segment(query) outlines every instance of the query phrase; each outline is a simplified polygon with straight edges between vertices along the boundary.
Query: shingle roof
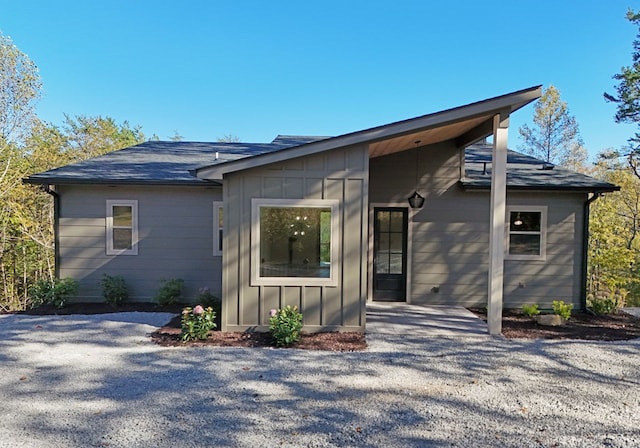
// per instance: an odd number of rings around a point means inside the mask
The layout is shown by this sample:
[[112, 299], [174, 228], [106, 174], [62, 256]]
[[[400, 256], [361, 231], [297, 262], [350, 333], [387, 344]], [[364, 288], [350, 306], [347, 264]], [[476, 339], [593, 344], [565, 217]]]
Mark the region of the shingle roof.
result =
[[[29, 176], [25, 182], [37, 184], [155, 184], [211, 185], [210, 181], [198, 178], [192, 173], [198, 168], [240, 159], [303, 145], [327, 138], [315, 136], [295, 136], [279, 135], [270, 143], [238, 143], [174, 142], [150, 141], [84, 161]], [[551, 190], [614, 191], [616, 186], [563, 168], [543, 163], [539, 160], [513, 151], [508, 151], [507, 185], [509, 189]], [[465, 154], [465, 176], [460, 182], [465, 189], [490, 189], [492, 145], [476, 144], [467, 148]]]
[[[561, 167], [553, 165], [523, 154], [509, 150], [507, 156], [507, 188], [514, 190], [567, 190], [597, 192], [603, 192], [620, 190], [617, 186]], [[476, 144], [467, 148], [465, 154], [465, 176], [460, 182], [465, 189], [489, 189], [491, 184], [491, 173], [492, 145], [484, 144]]]
[[312, 142], [327, 137], [311, 137], [279, 135], [270, 143], [247, 143], [150, 141], [109, 153], [101, 156], [29, 176], [24, 182], [39, 184], [120, 183], [125, 184], [211, 184], [211, 182], [195, 177], [191, 172], [200, 167], [258, 155]]

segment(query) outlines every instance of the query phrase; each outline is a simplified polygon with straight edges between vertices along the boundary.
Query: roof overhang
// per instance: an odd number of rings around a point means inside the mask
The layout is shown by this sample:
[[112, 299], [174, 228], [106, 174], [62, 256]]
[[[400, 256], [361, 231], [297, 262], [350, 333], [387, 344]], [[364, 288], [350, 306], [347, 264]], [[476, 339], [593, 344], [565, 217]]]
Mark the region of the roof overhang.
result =
[[420, 146], [424, 146], [450, 140], [454, 140], [459, 147], [464, 147], [491, 135], [493, 131], [493, 118], [499, 113], [504, 120], [513, 112], [541, 97], [541, 85], [530, 88], [462, 106], [406, 120], [388, 124], [278, 151], [229, 162], [216, 164], [200, 168], [195, 171], [198, 178], [210, 180], [221, 180], [225, 174], [285, 161], [293, 158], [311, 155], [343, 147], [364, 144], [368, 145], [370, 159], [414, 148], [419, 140]]

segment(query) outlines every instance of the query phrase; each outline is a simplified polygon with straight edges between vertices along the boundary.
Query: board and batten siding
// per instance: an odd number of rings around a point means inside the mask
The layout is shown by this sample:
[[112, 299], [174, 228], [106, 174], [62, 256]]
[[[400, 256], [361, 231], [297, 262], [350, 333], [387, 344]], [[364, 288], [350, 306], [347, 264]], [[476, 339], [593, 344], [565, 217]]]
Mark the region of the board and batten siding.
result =
[[[368, 153], [365, 145], [337, 149], [323, 153], [225, 175], [224, 180], [225, 227], [223, 262], [223, 306], [222, 331], [268, 330], [269, 310], [281, 308], [287, 305], [297, 306], [303, 315], [304, 331], [334, 330], [343, 331], [365, 331], [367, 227]], [[251, 286], [252, 199], [333, 199], [339, 201], [339, 218], [340, 234], [337, 242], [340, 256], [333, 268], [337, 270], [337, 286], [311, 286], [302, 284], [294, 286]]]
[[[103, 274], [123, 276], [126, 282], [131, 301], [152, 301], [163, 280], [180, 278], [186, 281], [182, 296], [186, 302], [192, 301], [200, 288], [208, 287], [213, 294], [221, 296], [221, 256], [213, 256], [213, 202], [222, 200], [221, 187], [201, 187], [83, 186], [59, 186], [57, 190], [60, 196], [59, 222], [60, 254], [59, 274], [61, 278], [71, 277], [79, 281], [79, 290], [75, 301], [104, 301], [100, 284]], [[138, 200], [138, 255], [106, 255], [106, 204], [106, 200]]]
[[[409, 256], [411, 269], [408, 301], [417, 304], [487, 306], [489, 245], [489, 216], [490, 198], [488, 192], [467, 192], [459, 185], [461, 152], [451, 141], [418, 148], [419, 154], [412, 150], [372, 159], [370, 163], [370, 202], [377, 205], [406, 203], [406, 199], [415, 189], [426, 198], [423, 208], [410, 213], [409, 222], [411, 239]], [[552, 301], [558, 299], [580, 306], [580, 294], [583, 221], [584, 193], [534, 192], [507, 192], [507, 206], [547, 206], [547, 239], [545, 260], [505, 260], [504, 289], [504, 307], [519, 308], [525, 303], [536, 303], [545, 308], [550, 307]], [[416, 168], [419, 181], [416, 187]]]

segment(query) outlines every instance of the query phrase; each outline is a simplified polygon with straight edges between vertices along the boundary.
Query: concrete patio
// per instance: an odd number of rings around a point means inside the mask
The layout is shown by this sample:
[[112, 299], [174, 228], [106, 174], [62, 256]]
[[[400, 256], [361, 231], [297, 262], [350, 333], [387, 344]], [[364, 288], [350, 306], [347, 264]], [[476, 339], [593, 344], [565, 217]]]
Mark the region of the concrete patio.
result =
[[367, 334], [384, 335], [409, 335], [419, 337], [466, 337], [489, 336], [487, 324], [465, 308], [458, 306], [433, 306], [377, 302], [367, 302], [367, 314], [366, 330]]

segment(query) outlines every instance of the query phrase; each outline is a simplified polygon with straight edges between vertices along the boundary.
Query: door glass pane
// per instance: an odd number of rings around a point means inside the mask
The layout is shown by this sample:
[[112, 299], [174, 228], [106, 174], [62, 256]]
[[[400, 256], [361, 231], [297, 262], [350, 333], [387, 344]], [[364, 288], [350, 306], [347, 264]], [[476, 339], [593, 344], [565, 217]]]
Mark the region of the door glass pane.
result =
[[390, 243], [390, 250], [393, 252], [398, 253], [402, 253], [403, 247], [403, 234], [401, 233], [392, 233], [389, 235]]
[[403, 214], [402, 212], [390, 212], [390, 231], [395, 232], [404, 232]]
[[402, 274], [403, 272], [402, 265], [402, 261], [403, 257], [402, 253], [391, 253], [389, 257], [389, 274]]
[[378, 229], [379, 233], [388, 232], [389, 228], [390, 212], [379, 212], [377, 213], [378, 225]]
[[389, 251], [390, 247], [390, 237], [388, 233], [381, 233], [379, 236], [378, 240], [379, 244], [378, 246], [378, 250], [382, 252], [382, 251], [386, 252]]
[[376, 273], [379, 274], [387, 274], [389, 271], [389, 256], [388, 252], [383, 252], [385, 253], [379, 253], [376, 258]]

